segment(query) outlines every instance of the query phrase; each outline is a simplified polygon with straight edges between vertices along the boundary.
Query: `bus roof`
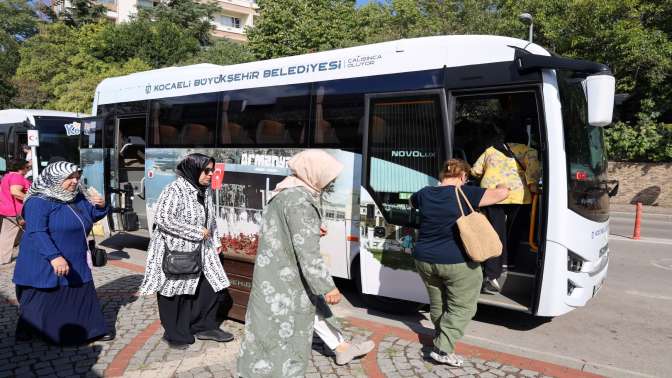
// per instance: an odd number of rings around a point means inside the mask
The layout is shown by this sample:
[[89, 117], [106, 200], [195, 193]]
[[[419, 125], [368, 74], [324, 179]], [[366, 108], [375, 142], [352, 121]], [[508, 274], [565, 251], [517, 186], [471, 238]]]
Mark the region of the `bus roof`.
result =
[[27, 120], [33, 125], [35, 124], [35, 117], [56, 117], [79, 118], [89, 116], [86, 114], [51, 110], [29, 109], [7, 109], [3, 110], [0, 110], [0, 124], [20, 123]]
[[226, 66], [210, 64], [200, 64], [181, 67], [172, 67], [136, 73], [105, 79], [97, 86], [93, 113], [98, 105], [239, 89], [303, 83], [427, 70], [498, 62], [513, 61], [516, 48], [524, 49], [533, 54], [550, 56], [546, 49], [523, 40], [508, 37], [480, 35], [455, 35], [407, 39], [301, 55]]

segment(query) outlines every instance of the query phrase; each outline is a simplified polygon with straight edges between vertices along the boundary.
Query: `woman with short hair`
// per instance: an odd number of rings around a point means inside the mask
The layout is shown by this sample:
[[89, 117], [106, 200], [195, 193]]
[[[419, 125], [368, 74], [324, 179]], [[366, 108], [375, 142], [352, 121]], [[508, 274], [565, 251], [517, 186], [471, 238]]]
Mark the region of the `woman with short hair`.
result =
[[[473, 207], [489, 206], [505, 199], [509, 191], [505, 186], [498, 185], [496, 189], [484, 189], [473, 186], [464, 186], [471, 166], [462, 159], [449, 159], [444, 164], [439, 177], [439, 186], [428, 186], [410, 196], [412, 206], [419, 209], [421, 217], [418, 239], [413, 253], [416, 268], [426, 287], [430, 300], [430, 317], [435, 329], [432, 351], [429, 356], [437, 362], [457, 367], [462, 366], [463, 358], [454, 353], [456, 342], [463, 336], [465, 328], [475, 314], [482, 281], [482, 272], [480, 264], [471, 260], [467, 254], [461, 242], [456, 222], [462, 214], [458, 205], [457, 190], [461, 189]], [[461, 198], [462, 208], [470, 207]]]

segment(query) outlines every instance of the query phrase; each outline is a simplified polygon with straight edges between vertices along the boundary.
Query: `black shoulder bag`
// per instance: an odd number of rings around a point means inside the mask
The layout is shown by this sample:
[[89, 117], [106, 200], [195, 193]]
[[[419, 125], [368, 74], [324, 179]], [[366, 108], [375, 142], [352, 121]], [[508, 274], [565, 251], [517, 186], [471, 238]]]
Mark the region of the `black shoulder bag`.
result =
[[[170, 250], [164, 242], [165, 249], [162, 264], [162, 269], [167, 278], [172, 279], [185, 279], [199, 276], [202, 268], [202, 259], [201, 252], [203, 243], [202, 241], [194, 251], [178, 251]], [[207, 225], [208, 214], [206, 205], [204, 205], [206, 224]], [[153, 229], [156, 230], [157, 226], [155, 223]]]
[[[96, 267], [101, 267], [106, 265], [108, 259], [107, 252], [103, 249], [96, 247], [95, 239], [90, 239], [87, 244], [88, 252], [91, 256], [92, 261], [92, 265]], [[67, 204], [79, 220], [82, 227], [85, 239], [89, 239], [82, 219], [80, 215], [82, 215], [79, 208], [78, 208], [73, 204]]]

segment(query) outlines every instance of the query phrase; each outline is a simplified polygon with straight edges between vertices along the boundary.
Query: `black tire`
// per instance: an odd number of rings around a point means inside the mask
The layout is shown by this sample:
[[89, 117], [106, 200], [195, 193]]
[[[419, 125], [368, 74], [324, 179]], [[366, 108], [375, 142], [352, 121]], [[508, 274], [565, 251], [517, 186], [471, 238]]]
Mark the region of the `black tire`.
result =
[[391, 314], [404, 315], [416, 313], [425, 305], [417, 302], [375, 295], [371, 295], [363, 293], [362, 287], [360, 263], [360, 259], [358, 255], [355, 259], [352, 264], [351, 270], [353, 279], [356, 285], [357, 291], [367, 307], [378, 311]]

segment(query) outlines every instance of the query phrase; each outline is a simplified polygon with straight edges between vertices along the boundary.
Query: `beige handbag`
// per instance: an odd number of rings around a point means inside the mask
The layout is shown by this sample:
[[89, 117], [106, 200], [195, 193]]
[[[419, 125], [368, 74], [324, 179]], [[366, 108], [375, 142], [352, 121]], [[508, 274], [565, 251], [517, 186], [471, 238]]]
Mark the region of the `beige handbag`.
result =
[[[502, 243], [498, 235], [486, 217], [482, 214], [474, 210], [468, 199], [460, 187], [457, 185], [455, 189], [457, 201], [461, 214], [456, 223], [458, 227], [461, 239], [467, 253], [472, 260], [476, 262], [482, 262], [490, 258], [501, 255], [503, 248]], [[461, 195], [468, 205], [472, 212], [465, 216], [460, 199]]]

